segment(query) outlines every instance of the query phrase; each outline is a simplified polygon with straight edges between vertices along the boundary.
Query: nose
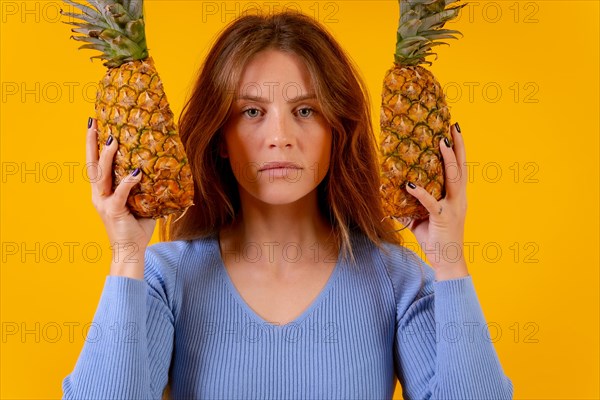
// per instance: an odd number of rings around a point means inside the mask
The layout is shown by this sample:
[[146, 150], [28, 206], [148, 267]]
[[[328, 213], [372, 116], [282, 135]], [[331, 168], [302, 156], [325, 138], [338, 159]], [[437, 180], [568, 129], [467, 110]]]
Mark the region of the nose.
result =
[[289, 119], [284, 113], [272, 113], [270, 123], [268, 129], [268, 144], [269, 148], [292, 148], [294, 141], [292, 130]]

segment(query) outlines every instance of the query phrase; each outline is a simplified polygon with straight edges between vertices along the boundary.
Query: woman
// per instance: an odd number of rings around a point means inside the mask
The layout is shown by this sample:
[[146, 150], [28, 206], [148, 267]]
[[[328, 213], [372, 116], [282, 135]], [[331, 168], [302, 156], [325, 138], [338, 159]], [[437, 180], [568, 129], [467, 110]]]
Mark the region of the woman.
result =
[[[430, 217], [409, 226], [425, 249], [430, 267], [403, 246], [390, 221], [384, 218], [379, 196], [377, 155], [365, 87], [345, 53], [320, 24], [298, 13], [280, 13], [272, 16], [242, 16], [224, 29], [209, 53], [180, 121], [180, 131], [197, 185], [195, 203], [180, 219], [161, 226], [162, 237], [171, 240], [147, 247], [154, 228], [154, 220], [136, 220], [124, 206], [128, 192], [140, 180], [139, 174], [123, 181], [112, 194], [110, 177], [92, 184], [93, 202], [105, 225], [111, 243], [128, 247], [129, 262], [114, 258], [93, 322], [116, 335], [86, 342], [74, 371], [63, 381], [64, 398], [160, 398], [167, 384], [172, 398], [392, 398], [397, 377], [407, 398], [512, 398], [512, 382], [504, 374], [492, 345], [481, 331], [485, 323], [464, 258], [450, 260], [429, 250], [450, 243], [462, 245], [466, 205], [466, 169], [457, 179], [447, 180], [447, 196], [438, 202], [420, 187], [406, 187], [430, 211]], [[114, 142], [98, 157], [94, 120], [88, 128], [88, 163], [98, 161], [101, 168], [110, 168], [117, 146]], [[457, 123], [451, 128], [456, 148], [440, 145], [446, 164], [465, 165], [464, 146]], [[451, 326], [465, 330], [475, 328], [472, 336], [441, 337], [435, 328]]]

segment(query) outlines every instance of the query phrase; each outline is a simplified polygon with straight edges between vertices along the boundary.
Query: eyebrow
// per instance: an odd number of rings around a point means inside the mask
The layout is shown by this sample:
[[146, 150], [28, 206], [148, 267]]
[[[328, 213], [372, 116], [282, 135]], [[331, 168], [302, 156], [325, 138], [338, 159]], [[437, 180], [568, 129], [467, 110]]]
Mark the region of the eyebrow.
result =
[[[316, 95], [313, 93], [309, 93], [307, 94], [295, 97], [288, 99], [287, 103], [295, 103], [303, 101], [312, 99], [316, 99]], [[248, 95], [244, 95], [244, 96], [239, 97], [235, 100], [238, 101], [247, 100], [254, 101], [262, 103], [269, 103], [269, 99], [264, 98], [257, 96]]]

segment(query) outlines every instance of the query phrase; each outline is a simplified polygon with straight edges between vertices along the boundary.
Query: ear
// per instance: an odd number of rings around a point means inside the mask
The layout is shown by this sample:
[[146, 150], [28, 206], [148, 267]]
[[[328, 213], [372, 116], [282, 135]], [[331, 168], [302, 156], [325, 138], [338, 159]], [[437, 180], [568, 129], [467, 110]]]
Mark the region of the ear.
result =
[[222, 141], [219, 145], [219, 155], [223, 158], [228, 158], [228, 154], [227, 151], [226, 146]]

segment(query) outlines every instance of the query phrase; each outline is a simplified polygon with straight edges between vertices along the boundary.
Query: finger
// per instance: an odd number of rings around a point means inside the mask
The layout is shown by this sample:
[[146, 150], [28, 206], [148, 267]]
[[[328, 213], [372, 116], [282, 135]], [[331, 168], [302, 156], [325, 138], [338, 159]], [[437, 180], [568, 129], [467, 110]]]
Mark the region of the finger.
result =
[[136, 168], [134, 171], [122, 179], [118, 186], [116, 188], [114, 192], [113, 198], [116, 205], [125, 207], [126, 202], [129, 194], [131, 190], [136, 184], [140, 182], [142, 177], [143, 173], [140, 168]]
[[468, 182], [468, 169], [466, 163], [466, 152], [463, 137], [460, 130], [458, 123], [454, 123], [451, 128], [451, 132], [454, 143], [454, 151], [456, 158], [457, 163], [461, 170], [462, 184], [466, 185], [467, 180]]
[[446, 139], [442, 138], [439, 144], [440, 150], [442, 154], [444, 166], [446, 197], [450, 198], [454, 197], [460, 193], [461, 187], [462, 171], [460, 166], [457, 161], [455, 153], [451, 147], [446, 144]]
[[97, 123], [96, 119], [90, 117], [88, 120], [88, 127], [86, 137], [86, 162], [89, 163], [94, 162], [98, 160], [97, 135], [96, 128], [97, 130]]
[[440, 212], [441, 206], [437, 200], [428, 192], [422, 187], [414, 184], [414, 188], [410, 187], [410, 181], [406, 186], [407, 191], [412, 195], [417, 198], [422, 205], [426, 208], [430, 215], [438, 215]]
[[87, 175], [90, 179], [91, 182], [97, 174], [98, 157], [97, 134], [97, 123], [96, 119], [90, 117], [88, 120], [88, 127], [86, 135], [86, 170]]
[[112, 192], [113, 179], [112, 172], [112, 166], [115, 154], [118, 148], [117, 139], [110, 135], [102, 149], [98, 166], [99, 179], [97, 179], [96, 186], [97, 193], [101, 196], [109, 196]]

